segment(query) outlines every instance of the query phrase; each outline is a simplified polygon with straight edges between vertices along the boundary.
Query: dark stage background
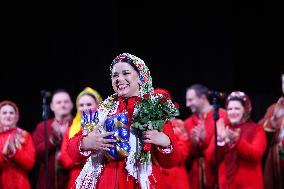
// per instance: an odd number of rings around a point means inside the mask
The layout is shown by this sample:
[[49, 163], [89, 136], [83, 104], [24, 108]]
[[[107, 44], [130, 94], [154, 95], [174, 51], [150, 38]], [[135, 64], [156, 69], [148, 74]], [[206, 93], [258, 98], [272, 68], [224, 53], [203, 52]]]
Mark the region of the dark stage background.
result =
[[[44, 1], [12, 3], [2, 8], [6, 9], [2, 27], [2, 42], [1, 84], [0, 100], [8, 99], [16, 102], [19, 106], [21, 115], [19, 125], [31, 132], [35, 129], [35, 124], [41, 120], [41, 102], [40, 89], [52, 91], [58, 88], [65, 88], [71, 93], [73, 100], [84, 87], [89, 86], [99, 91], [104, 98], [112, 93], [109, 75], [109, 66], [113, 58], [120, 53], [127, 52], [134, 54], [143, 59], [151, 70], [154, 86], [166, 88], [171, 92], [174, 99], [181, 107], [181, 119], [185, 118], [191, 114], [185, 107], [185, 88], [196, 82], [207, 85], [210, 89], [228, 92], [235, 90], [241, 90], [247, 92], [253, 101], [253, 118], [258, 121], [263, 115], [267, 106], [276, 101], [281, 94], [280, 73], [284, 71], [283, 60], [283, 12], [280, 5], [272, 1], [246, 1], [242, 2], [222, 1], [215, 2], [197, 1], [175, 1], [156, 3], [152, 1], [86, 1], [81, 2], [61, 1]], [[34, 187], [37, 165], [31, 173], [31, 180]]]

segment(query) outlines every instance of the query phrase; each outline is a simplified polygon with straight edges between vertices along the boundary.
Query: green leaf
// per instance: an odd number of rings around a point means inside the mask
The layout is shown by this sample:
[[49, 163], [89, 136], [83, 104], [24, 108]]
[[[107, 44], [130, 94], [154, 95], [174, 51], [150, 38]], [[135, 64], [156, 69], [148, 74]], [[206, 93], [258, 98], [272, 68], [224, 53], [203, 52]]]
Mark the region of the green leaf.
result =
[[132, 127], [138, 129], [140, 124], [137, 122], [133, 122], [132, 125]]

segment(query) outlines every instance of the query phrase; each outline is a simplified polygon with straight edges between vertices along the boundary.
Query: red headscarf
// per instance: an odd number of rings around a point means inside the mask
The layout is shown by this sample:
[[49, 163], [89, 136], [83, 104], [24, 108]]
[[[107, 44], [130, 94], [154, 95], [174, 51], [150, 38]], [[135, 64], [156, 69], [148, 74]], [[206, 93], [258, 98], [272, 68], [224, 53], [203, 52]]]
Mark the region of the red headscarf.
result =
[[[156, 88], [155, 90], [154, 88], [154, 95], [159, 94], [163, 95], [164, 96], [166, 100], [172, 100], [172, 98], [170, 92], [165, 89], [160, 88]], [[174, 102], [175, 107], [176, 107], [178, 110], [180, 106], [179, 105], [177, 102]]]
[[12, 106], [15, 110], [16, 114], [19, 115], [19, 110], [17, 106], [14, 102], [6, 100], [1, 102], [0, 103], [0, 110], [3, 106], [8, 105]]
[[[241, 121], [237, 126], [231, 127], [231, 129], [239, 128], [241, 129], [240, 138], [242, 138], [249, 141], [252, 137], [253, 134], [256, 128], [254, 123], [253, 125], [249, 120], [251, 111], [252, 111], [252, 107], [251, 102], [249, 98], [244, 92], [238, 91], [234, 91], [227, 97], [226, 104], [226, 109], [230, 101], [236, 100], [241, 102], [243, 106], [245, 111], [243, 117]], [[230, 150], [225, 158], [226, 170], [227, 183], [230, 183], [234, 177], [236, 173], [238, 168], [238, 164], [239, 156], [235, 148], [234, 148]]]
[[[0, 103], [0, 110], [3, 106], [8, 105], [12, 106], [15, 111], [16, 115], [17, 122], [19, 119], [19, 111], [18, 107], [15, 103], [11, 101], [6, 100], [1, 102]], [[0, 130], [4, 130], [3, 129], [5, 130], [1, 124], [0, 127], [1, 127]]]
[[161, 88], [157, 88], [155, 89], [154, 90], [154, 95], [159, 94], [163, 95], [166, 99], [167, 100], [171, 100], [171, 96], [169, 92], [169, 91], [166, 90]]

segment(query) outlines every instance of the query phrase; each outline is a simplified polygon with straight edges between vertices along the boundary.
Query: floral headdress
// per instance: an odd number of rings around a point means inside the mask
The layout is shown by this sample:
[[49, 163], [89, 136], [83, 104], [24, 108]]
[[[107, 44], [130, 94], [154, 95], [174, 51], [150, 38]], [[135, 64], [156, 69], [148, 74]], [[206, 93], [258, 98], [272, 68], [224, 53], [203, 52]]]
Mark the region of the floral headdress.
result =
[[233, 92], [228, 96], [226, 102], [226, 106], [225, 104], [226, 108], [227, 108], [229, 101], [234, 100], [238, 100], [243, 102], [243, 104], [245, 111], [244, 118], [243, 116], [244, 121], [248, 120], [250, 118], [251, 110], [252, 112], [252, 107], [251, 102], [249, 98], [244, 92], [239, 91], [235, 91]]
[[[126, 62], [133, 66], [136, 71], [138, 72], [140, 82], [139, 95], [140, 98], [145, 98], [145, 96], [149, 95], [153, 96], [154, 90], [153, 86], [152, 85], [152, 78], [150, 74], [150, 70], [149, 69], [143, 60], [129, 53], [122, 53], [117, 56], [112, 62], [111, 66], [110, 67], [110, 72], [111, 74], [114, 64], [121, 62]], [[99, 108], [101, 112], [105, 112], [103, 114], [107, 115], [115, 113], [118, 105], [118, 103], [116, 100], [117, 93], [114, 94], [110, 96], [101, 103]]]
[[143, 60], [131, 54], [127, 53], [122, 53], [115, 58], [112, 63], [111, 66], [110, 70], [112, 70], [113, 65], [119, 62], [127, 62], [134, 65], [137, 69], [136, 71], [138, 71], [139, 77], [141, 83], [139, 93], [139, 95], [142, 99], [145, 94], [150, 93], [152, 94], [154, 90], [152, 86], [152, 78], [150, 75], [150, 71], [146, 65]]

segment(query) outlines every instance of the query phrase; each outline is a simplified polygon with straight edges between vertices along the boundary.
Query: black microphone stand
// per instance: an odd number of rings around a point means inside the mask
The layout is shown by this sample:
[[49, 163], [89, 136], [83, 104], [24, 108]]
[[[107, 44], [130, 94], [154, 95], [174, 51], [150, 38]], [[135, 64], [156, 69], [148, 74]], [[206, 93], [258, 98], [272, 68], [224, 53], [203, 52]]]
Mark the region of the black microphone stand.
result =
[[43, 109], [42, 116], [43, 121], [44, 125], [44, 135], [45, 151], [45, 167], [46, 165], [45, 172], [45, 177], [46, 183], [45, 181], [46, 187], [46, 189], [48, 189], [48, 179], [49, 175], [48, 170], [48, 137], [47, 126], [48, 110], [47, 99], [48, 95], [44, 94], [41, 96], [43, 96], [42, 103], [43, 103], [42, 108]]
[[213, 116], [214, 120], [214, 128], [215, 144], [215, 160], [216, 158], [215, 167], [216, 165], [215, 170], [215, 189], [219, 189], [219, 180], [218, 175], [219, 171], [218, 168], [219, 170], [218, 156], [217, 139], [217, 125], [216, 123], [219, 118], [218, 109], [219, 111], [219, 105], [217, 103], [217, 96], [214, 95], [213, 98], [213, 102], [212, 100], [213, 104], [214, 112]]

